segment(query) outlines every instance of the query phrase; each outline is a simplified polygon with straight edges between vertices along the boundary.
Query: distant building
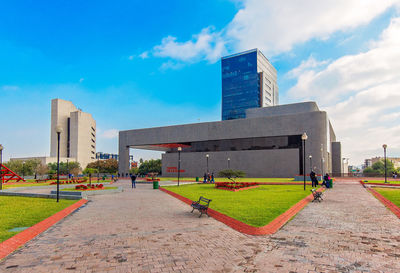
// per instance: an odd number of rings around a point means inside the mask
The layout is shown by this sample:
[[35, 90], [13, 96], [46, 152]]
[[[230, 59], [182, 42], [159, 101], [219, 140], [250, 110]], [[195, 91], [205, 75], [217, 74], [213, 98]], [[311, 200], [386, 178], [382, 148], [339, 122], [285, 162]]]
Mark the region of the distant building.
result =
[[222, 120], [228, 120], [246, 117], [246, 109], [279, 105], [279, 95], [277, 81], [277, 71], [263, 54], [257, 49], [247, 51], [224, 57], [221, 60], [222, 84]]
[[82, 168], [85, 168], [87, 164], [95, 160], [96, 148], [96, 123], [91, 114], [83, 112], [82, 110], [75, 107], [72, 102], [60, 99], [53, 99], [51, 106], [51, 136], [50, 157], [57, 157], [57, 136], [56, 129], [57, 125], [61, 126], [63, 130], [60, 137], [60, 157], [75, 158], [80, 163]]
[[[393, 163], [395, 168], [399, 168], [400, 166], [400, 158], [392, 157], [386, 157], [387, 160], [392, 162]], [[385, 159], [382, 157], [373, 157], [375, 158], [368, 159], [366, 159], [371, 161], [371, 166], [375, 163], [379, 161], [383, 161]]]
[[69, 161], [78, 161], [83, 169], [86, 167], [88, 163], [95, 161], [96, 147], [96, 123], [91, 114], [84, 112], [76, 107], [72, 102], [60, 99], [53, 99], [51, 102], [51, 120], [50, 157], [34, 157], [12, 158], [9, 160], [21, 160], [25, 161], [31, 159], [39, 159], [44, 164], [57, 162], [57, 138], [56, 127], [60, 125], [63, 131], [60, 135], [60, 161], [64, 162]]
[[372, 165], [372, 160], [370, 159], [365, 159], [363, 166], [362, 165], [363, 169], [373, 166]]
[[[105, 153], [101, 152], [97, 152], [96, 155], [96, 159], [105, 160], [110, 159], [114, 159], [118, 160], [119, 159], [119, 155], [117, 154]], [[133, 156], [130, 156], [130, 160], [132, 163], [133, 159]]]

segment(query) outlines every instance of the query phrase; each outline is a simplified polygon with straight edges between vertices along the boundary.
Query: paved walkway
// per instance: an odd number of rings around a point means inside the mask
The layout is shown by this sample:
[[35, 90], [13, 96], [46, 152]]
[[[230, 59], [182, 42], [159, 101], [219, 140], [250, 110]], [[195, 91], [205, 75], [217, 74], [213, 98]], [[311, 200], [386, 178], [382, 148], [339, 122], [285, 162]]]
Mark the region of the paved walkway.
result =
[[48, 230], [5, 259], [0, 264], [0, 272], [211, 272], [400, 272], [400, 221], [357, 183], [336, 183], [335, 188], [328, 191], [323, 202], [310, 204], [304, 209], [290, 222], [273, 236], [263, 236], [259, 237], [244, 235], [235, 231], [211, 218], [204, 217], [200, 219], [191, 214], [187, 205], [162, 192], [151, 189], [151, 185], [138, 185], [136, 190], [129, 189], [129, 182], [118, 182], [117, 185], [123, 185], [125, 192], [117, 194], [94, 196], [86, 206]]

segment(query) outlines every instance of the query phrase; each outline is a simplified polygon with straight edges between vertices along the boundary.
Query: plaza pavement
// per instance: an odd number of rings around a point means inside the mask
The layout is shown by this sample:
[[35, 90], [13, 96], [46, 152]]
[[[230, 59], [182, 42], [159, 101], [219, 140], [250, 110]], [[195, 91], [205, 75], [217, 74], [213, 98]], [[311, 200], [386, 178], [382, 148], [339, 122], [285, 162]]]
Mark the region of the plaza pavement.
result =
[[87, 205], [52, 227], [0, 262], [0, 272], [256, 272], [400, 272], [400, 221], [377, 200], [356, 182], [338, 182], [333, 189], [327, 191], [323, 202], [310, 204], [273, 236], [254, 236], [244, 235], [211, 218], [205, 217], [199, 218], [190, 213], [190, 207], [178, 200], [160, 191], [153, 190], [150, 185], [138, 184], [136, 189], [130, 189], [128, 180], [115, 183], [124, 187], [125, 192], [116, 194], [93, 196]]

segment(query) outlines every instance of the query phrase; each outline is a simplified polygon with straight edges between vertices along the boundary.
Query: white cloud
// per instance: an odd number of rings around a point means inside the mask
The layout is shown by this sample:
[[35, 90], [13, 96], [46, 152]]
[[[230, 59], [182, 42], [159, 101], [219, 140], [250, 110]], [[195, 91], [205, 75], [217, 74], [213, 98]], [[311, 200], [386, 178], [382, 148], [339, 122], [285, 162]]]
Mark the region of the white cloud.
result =
[[323, 39], [327, 39], [333, 33], [337, 31], [346, 31], [367, 23], [390, 7], [399, 2], [398, 0], [326, 0], [322, 1], [314, 0], [271, 1], [259, 0], [245, 0], [243, 9], [239, 10], [232, 21], [227, 28], [227, 38], [232, 39], [236, 41], [236, 50], [243, 50], [258, 47], [267, 55], [271, 55], [283, 52], [290, 51], [295, 44], [302, 43], [314, 38]]
[[225, 51], [225, 43], [220, 33], [214, 31], [214, 27], [208, 27], [201, 30], [200, 34], [193, 35], [192, 39], [184, 42], [179, 42], [177, 38], [172, 36], [168, 36], [162, 39], [161, 44], [154, 47], [152, 53], [155, 57], [170, 58], [182, 62], [188, 62], [190, 63], [202, 60], [206, 60], [211, 63], [216, 62]]
[[179, 42], [177, 37], [169, 36], [163, 38], [160, 45], [156, 45], [150, 52], [153, 56], [172, 59], [176, 61], [190, 63], [205, 60], [214, 63], [225, 53], [227, 46], [237, 51], [259, 48], [268, 56], [272, 56], [284, 52], [290, 51], [295, 44], [303, 43], [312, 39], [327, 39], [332, 34], [338, 31], [347, 31], [366, 24], [389, 8], [400, 3], [400, 0], [326, 0], [322, 1], [316, 0], [292, 0], [284, 1], [262, 0], [241, 0], [242, 8], [237, 12], [233, 19], [226, 27], [219, 31], [210, 26], [204, 29], [187, 41]]
[[4, 85], [0, 87], [2, 88], [1, 89], [5, 91], [15, 91], [19, 90], [19, 86], [11, 85]]
[[297, 75], [297, 84], [289, 90], [288, 95], [290, 99], [317, 100], [321, 107], [328, 112], [333, 122], [338, 138], [343, 141], [343, 151], [359, 164], [363, 159], [380, 151], [380, 144], [387, 143], [395, 151], [400, 152], [400, 128], [398, 122], [400, 115], [400, 80], [399, 76], [400, 70], [400, 18], [393, 18], [387, 29], [383, 31], [379, 40], [371, 43], [371, 47], [368, 51], [353, 55], [344, 56], [332, 62], [320, 71], [311, 66], [304, 70], [304, 63], [292, 71], [301, 71]]
[[145, 59], [149, 57], [149, 55], [148, 51], [146, 51], [142, 53], [139, 55], [140, 58]]
[[106, 131], [102, 132], [101, 136], [104, 138], [108, 139], [112, 139], [117, 138], [119, 134], [119, 130], [115, 129], [111, 129], [107, 130], [104, 130]]
[[286, 74], [286, 77], [291, 78], [296, 78], [302, 74], [306, 71], [311, 68], [318, 68], [323, 66], [329, 63], [329, 60], [321, 61], [319, 61], [315, 60], [313, 56], [310, 56], [309, 59], [306, 60], [301, 62], [301, 64], [297, 67], [293, 69]]

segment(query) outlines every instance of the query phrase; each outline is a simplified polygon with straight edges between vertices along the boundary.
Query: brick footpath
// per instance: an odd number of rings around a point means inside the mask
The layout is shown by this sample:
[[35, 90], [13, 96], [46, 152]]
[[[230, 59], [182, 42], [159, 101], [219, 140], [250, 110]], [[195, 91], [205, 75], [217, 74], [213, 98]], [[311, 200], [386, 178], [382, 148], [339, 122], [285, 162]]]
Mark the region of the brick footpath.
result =
[[239, 233], [212, 218], [204, 217], [200, 219], [190, 213], [190, 207], [182, 202], [160, 191], [152, 190], [150, 185], [137, 185], [137, 189], [131, 190], [127, 181], [116, 183], [124, 186], [125, 192], [117, 194], [93, 196], [85, 207], [55, 225], [0, 262], [0, 272], [256, 272], [400, 272], [400, 220], [357, 183], [336, 183], [335, 188], [328, 191], [323, 202], [309, 204], [291, 221], [273, 236], [252, 236]]

